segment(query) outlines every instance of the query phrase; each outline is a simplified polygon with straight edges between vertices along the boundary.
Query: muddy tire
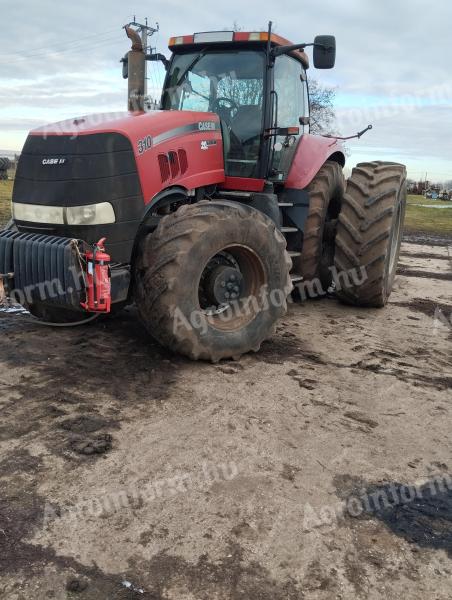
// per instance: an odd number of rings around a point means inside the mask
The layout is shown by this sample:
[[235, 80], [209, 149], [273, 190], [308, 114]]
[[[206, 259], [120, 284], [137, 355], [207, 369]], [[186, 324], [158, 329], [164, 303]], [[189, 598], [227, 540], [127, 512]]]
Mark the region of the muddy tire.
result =
[[[348, 183], [337, 227], [335, 259], [335, 265], [340, 277], [340, 283], [337, 290], [338, 297], [346, 303], [359, 306], [382, 307], [387, 303], [393, 286], [401, 245], [406, 204], [406, 167], [400, 164], [383, 162], [360, 163], [353, 171]], [[342, 276], [347, 272], [347, 278]]]
[[140, 315], [150, 335], [167, 348], [195, 360], [201, 359], [216, 362], [225, 358], [237, 358], [250, 351], [257, 352], [263, 341], [273, 334], [276, 321], [286, 312], [288, 295], [292, 288], [290, 277], [291, 261], [286, 251], [286, 241], [273, 222], [260, 212], [247, 206], [227, 201], [213, 201], [183, 206], [177, 212], [163, 218], [157, 229], [143, 240], [135, 271], [136, 292], [135, 297]]
[[320, 280], [322, 284], [322, 288], [326, 291], [330, 285], [332, 280], [330, 268], [334, 266], [334, 240], [336, 233], [337, 218], [339, 214], [342, 200], [345, 190], [345, 180], [341, 166], [337, 162], [327, 161], [322, 167], [308, 188], [309, 198], [309, 211], [303, 235], [303, 245], [301, 257], [294, 259], [294, 270], [302, 275], [305, 281]]

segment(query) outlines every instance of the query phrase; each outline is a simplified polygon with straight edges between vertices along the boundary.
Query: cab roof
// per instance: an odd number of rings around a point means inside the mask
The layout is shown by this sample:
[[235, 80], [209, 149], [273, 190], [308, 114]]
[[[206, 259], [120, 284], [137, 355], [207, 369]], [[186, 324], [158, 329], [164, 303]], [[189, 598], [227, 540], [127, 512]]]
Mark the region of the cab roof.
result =
[[[210, 32], [201, 32], [183, 36], [174, 37], [170, 38], [168, 46], [172, 52], [177, 52], [183, 49], [202, 46], [222, 46], [234, 44], [246, 44], [248, 45], [268, 43], [269, 37], [269, 32], [253, 32], [215, 31]], [[293, 45], [291, 41], [273, 33], [270, 36], [270, 42], [272, 46], [284, 46]], [[307, 54], [302, 50], [291, 51], [290, 54], [302, 62], [305, 69], [309, 68], [309, 59]]]

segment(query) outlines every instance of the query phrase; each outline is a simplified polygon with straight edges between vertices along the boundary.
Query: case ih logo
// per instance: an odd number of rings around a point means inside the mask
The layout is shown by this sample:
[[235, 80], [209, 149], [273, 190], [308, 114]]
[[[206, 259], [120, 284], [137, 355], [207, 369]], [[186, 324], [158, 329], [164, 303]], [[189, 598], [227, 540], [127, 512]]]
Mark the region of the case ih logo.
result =
[[205, 141], [202, 141], [201, 144], [201, 150], [210, 150], [208, 149], [212, 146], [218, 145], [217, 144], [216, 140], [209, 140]]
[[199, 122], [199, 130], [202, 131], [215, 131], [216, 127], [216, 126], [215, 122], [210, 122], [204, 121], [206, 122]]
[[42, 160], [42, 165], [65, 165], [67, 162], [67, 158], [46, 158]]

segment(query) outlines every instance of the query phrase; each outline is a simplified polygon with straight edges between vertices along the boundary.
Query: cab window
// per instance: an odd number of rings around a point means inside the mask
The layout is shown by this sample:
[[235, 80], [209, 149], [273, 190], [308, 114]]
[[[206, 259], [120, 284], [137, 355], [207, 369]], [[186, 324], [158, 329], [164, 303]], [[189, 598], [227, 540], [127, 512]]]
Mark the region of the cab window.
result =
[[295, 151], [300, 135], [305, 132], [300, 122], [300, 118], [308, 115], [306, 75], [303, 66], [297, 59], [284, 55], [276, 58], [274, 69], [274, 89], [276, 97], [276, 109], [275, 126], [283, 128], [294, 127], [299, 127], [300, 134], [286, 137], [280, 136], [275, 139], [272, 166], [275, 179], [285, 179]]

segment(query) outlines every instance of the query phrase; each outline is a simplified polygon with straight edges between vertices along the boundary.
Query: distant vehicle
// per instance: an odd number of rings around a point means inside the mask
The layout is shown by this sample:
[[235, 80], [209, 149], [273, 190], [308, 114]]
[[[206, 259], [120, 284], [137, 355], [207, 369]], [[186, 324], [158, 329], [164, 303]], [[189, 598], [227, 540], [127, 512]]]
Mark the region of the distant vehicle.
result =
[[440, 192], [439, 198], [442, 200], [447, 201], [452, 200], [452, 190], [446, 191], [448, 190], [444, 190]]
[[441, 193], [439, 190], [435, 189], [429, 189], [424, 192], [424, 196], [426, 199], [430, 199], [435, 200], [441, 199]]

